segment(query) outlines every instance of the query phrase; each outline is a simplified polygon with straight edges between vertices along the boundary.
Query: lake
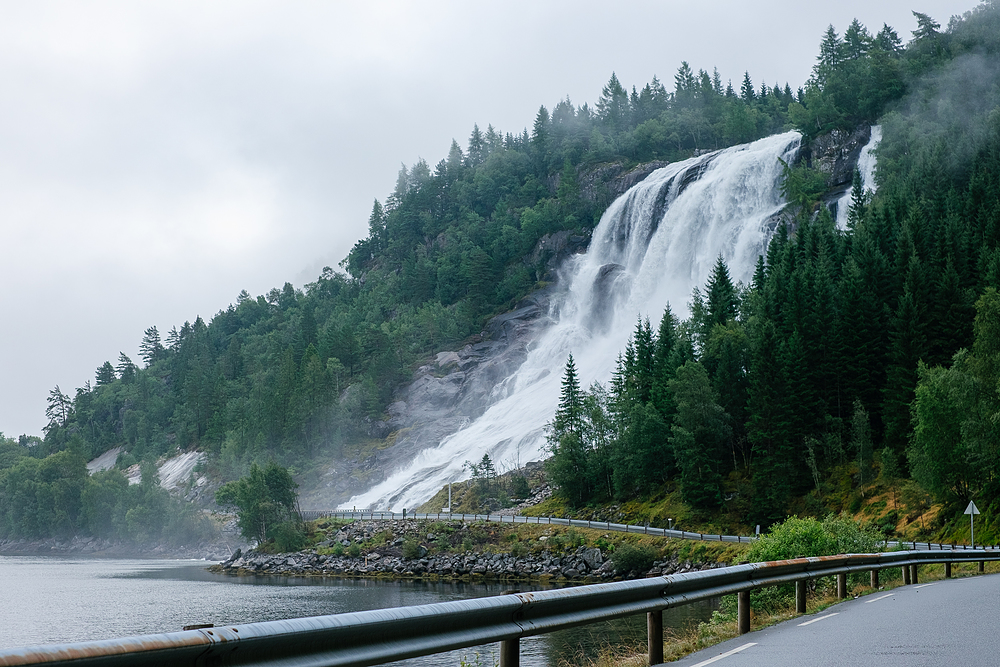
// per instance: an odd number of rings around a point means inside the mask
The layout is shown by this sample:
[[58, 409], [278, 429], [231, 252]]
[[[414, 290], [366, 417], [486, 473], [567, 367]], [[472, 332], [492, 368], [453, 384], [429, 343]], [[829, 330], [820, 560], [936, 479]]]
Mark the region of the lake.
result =
[[[98, 559], [62, 557], [0, 557], [0, 649], [7, 648], [113, 638], [181, 630], [186, 625], [205, 623], [228, 625], [423, 604], [496, 595], [514, 587], [521, 590], [539, 590], [539, 585], [502, 583], [487, 584], [276, 577], [233, 577], [206, 572], [206, 561]], [[522, 664], [528, 667], [556, 667], [562, 662], [579, 663], [578, 655], [595, 656], [602, 645], [628, 643], [645, 649], [645, 615], [525, 639], [521, 641]], [[417, 666], [470, 663], [489, 666], [498, 660], [496, 644], [396, 663]], [[714, 606], [707, 602], [664, 611], [664, 627], [681, 628], [709, 617]]]

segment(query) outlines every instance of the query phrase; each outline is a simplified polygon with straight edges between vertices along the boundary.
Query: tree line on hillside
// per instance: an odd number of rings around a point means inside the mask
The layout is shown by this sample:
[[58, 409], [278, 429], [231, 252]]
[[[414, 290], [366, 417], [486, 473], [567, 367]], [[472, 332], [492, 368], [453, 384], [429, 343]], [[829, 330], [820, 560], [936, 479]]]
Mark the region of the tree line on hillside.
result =
[[150, 463], [141, 465], [141, 482], [132, 485], [120, 469], [110, 469], [89, 474], [84, 459], [77, 452], [66, 450], [41, 458], [32, 457], [22, 443], [0, 435], [0, 535], [27, 539], [66, 538], [81, 534], [123, 543], [139, 545], [172, 544], [176, 545], [195, 544], [215, 536], [216, 526], [191, 504], [173, 496], [160, 486], [155, 466]]
[[[367, 236], [356, 244], [338, 272], [329, 268], [301, 290], [287, 284], [255, 298], [245, 292], [207, 322], [199, 317], [163, 336], [152, 326], [142, 336], [139, 361], [125, 355], [100, 365], [93, 379], [74, 391], [52, 390], [44, 440], [21, 439], [17, 455], [39, 460], [66, 451], [84, 461], [115, 446], [124, 446], [121, 466], [196, 447], [210, 454], [210, 464], [222, 478], [238, 478], [254, 462], [275, 460], [309, 474], [317, 457], [350, 457], [380, 432], [377, 427], [394, 392], [420, 361], [477, 333], [489, 316], [508, 308], [547, 279], [548, 253], [538, 241], [560, 230], [587, 237], [610, 200], [601, 165], [614, 161], [624, 168], [651, 159], [674, 160], [796, 126], [809, 136], [870, 121], [966, 53], [993, 49], [995, 6], [990, 2], [942, 30], [930, 19], [919, 14], [920, 28], [906, 47], [888, 26], [873, 35], [855, 21], [840, 38], [831, 28], [824, 38], [814, 75], [802, 89], [754, 84], [748, 73], [738, 85], [723, 84], [720, 75], [680, 65], [671, 91], [657, 80], [631, 92], [613, 75], [593, 107], [564, 101], [538, 111], [530, 132], [510, 133], [474, 127], [464, 150], [458, 143], [432, 169], [424, 160], [401, 170], [394, 192], [373, 206]], [[828, 256], [839, 280], [845, 251], [859, 235], [872, 251], [854, 258], [875, 300], [869, 323], [885, 336], [900, 307], [901, 282], [897, 264], [915, 254], [921, 281], [907, 287], [933, 291], [949, 265], [958, 276], [956, 289], [976, 291], [989, 271], [972, 249], [981, 239], [963, 224], [966, 209], [974, 209], [978, 227], [989, 226], [995, 173], [971, 135], [950, 122], [947, 108], [901, 109], [887, 119], [882, 184], [877, 200], [863, 205], [853, 234], [842, 239], [817, 225], [817, 246], [835, 242], [840, 254]], [[922, 348], [899, 344], [893, 366], [902, 407], [911, 393]], [[876, 438], [891, 430], [895, 451], [907, 431], [899, 409], [886, 410], [867, 399]], [[940, 227], [952, 230], [950, 242], [967, 254], [949, 256], [934, 234]], [[788, 270], [819, 271], [826, 262], [804, 256]], [[966, 160], [951, 159], [953, 140], [966, 141]], [[974, 181], [977, 206], [966, 204], [964, 184]], [[795, 324], [783, 310], [774, 324], [784, 332]], [[888, 352], [885, 341], [870, 352], [877, 363]], [[776, 248], [798, 248], [797, 236], [778, 242]], [[955, 95], [952, 101], [962, 109], [976, 100]], [[971, 299], [957, 302], [968, 323]], [[6, 492], [4, 469], [0, 473], [0, 503]]]
[[[636, 497], [675, 479], [686, 501], [697, 508], [718, 509], [728, 493], [731, 507], [743, 521], [768, 524], [787, 515], [795, 499], [805, 496], [805, 510], [817, 512], [844, 481], [859, 494], [881, 469], [915, 479], [942, 502], [955, 505], [996, 496], [998, 473], [991, 420], [996, 414], [995, 356], [1000, 258], [1000, 98], [1000, 8], [991, 2], [953, 21], [945, 34], [924, 16], [903, 64], [926, 74], [904, 103], [884, 117], [884, 136], [878, 152], [877, 193], [855, 190], [846, 232], [837, 229], [827, 211], [786, 181], [791, 199], [806, 203], [795, 225], [779, 227], [748, 286], [733, 285], [721, 257], [703, 291], [694, 291], [690, 319], [679, 323], [668, 308], [654, 333], [647, 319], [639, 322], [609, 386], [577, 387], [572, 357], [567, 364], [559, 410], [551, 423], [552, 473], [571, 503]], [[821, 74], [829, 39], [810, 87], [824, 92]]]

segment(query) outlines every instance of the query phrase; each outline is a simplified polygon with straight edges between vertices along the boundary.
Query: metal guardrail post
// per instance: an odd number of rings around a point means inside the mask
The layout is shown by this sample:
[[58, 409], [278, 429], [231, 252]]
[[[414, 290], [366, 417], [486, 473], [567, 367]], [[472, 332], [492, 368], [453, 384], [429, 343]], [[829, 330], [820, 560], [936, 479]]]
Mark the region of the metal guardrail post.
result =
[[647, 613], [648, 657], [648, 665], [652, 666], [663, 663], [663, 629], [662, 610], [657, 610]]
[[910, 585], [910, 569], [908, 565], [903, 565], [902, 568], [903, 585]]
[[796, 581], [795, 587], [796, 612], [802, 614], [806, 613], [806, 604], [807, 580]]
[[979, 561], [978, 564], [978, 572], [980, 573], [984, 573], [985, 565], [985, 561]]
[[951, 562], [947, 562], [944, 564], [945, 568], [945, 575], [944, 573], [945, 578], [951, 578], [952, 574], [952, 564]]
[[750, 591], [740, 591], [738, 594], [738, 630], [739, 634], [747, 634], [750, 630]]
[[500, 643], [499, 667], [519, 667], [519, 639], [502, 640]]
[[847, 597], [847, 577], [846, 573], [842, 573], [837, 575], [837, 596], [839, 599], [843, 599]]
[[918, 564], [913, 564], [909, 567], [911, 567], [911, 583], [916, 585], [919, 581], [918, 576]]

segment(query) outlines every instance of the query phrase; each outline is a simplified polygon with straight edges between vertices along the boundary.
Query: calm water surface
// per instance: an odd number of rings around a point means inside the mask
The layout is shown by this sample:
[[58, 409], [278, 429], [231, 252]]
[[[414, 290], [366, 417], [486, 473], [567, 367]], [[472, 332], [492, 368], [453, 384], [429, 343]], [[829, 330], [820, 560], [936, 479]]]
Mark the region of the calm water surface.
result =
[[[205, 561], [91, 559], [58, 557], [0, 557], [0, 648], [62, 643], [175, 631], [194, 623], [236, 624], [423, 604], [496, 595], [511, 588], [512, 584], [482, 584], [403, 582], [276, 577], [232, 577], [208, 573]], [[645, 615], [522, 640], [522, 663], [527, 667], [554, 667], [561, 662], [576, 662], [579, 655], [595, 655], [602, 645], [624, 643], [645, 647]], [[489, 667], [497, 661], [495, 644], [405, 661], [404, 665], [458, 665], [463, 658]], [[664, 626], [678, 629], [708, 618], [714, 607], [706, 602], [665, 611]], [[531, 585], [517, 584], [518, 590], [531, 590]]]

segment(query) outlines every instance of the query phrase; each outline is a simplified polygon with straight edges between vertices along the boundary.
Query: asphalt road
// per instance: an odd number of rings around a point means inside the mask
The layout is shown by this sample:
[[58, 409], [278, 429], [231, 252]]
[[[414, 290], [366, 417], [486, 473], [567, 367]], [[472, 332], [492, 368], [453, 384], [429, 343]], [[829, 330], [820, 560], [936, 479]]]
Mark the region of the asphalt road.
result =
[[824, 666], [851, 667], [856, 666], [905, 667], [952, 665], [967, 667], [1000, 665], [1000, 575], [983, 575], [899, 587], [843, 602], [815, 614], [807, 615], [722, 643], [669, 664], [673, 667], [741, 667], [756, 666], [779, 667]]

